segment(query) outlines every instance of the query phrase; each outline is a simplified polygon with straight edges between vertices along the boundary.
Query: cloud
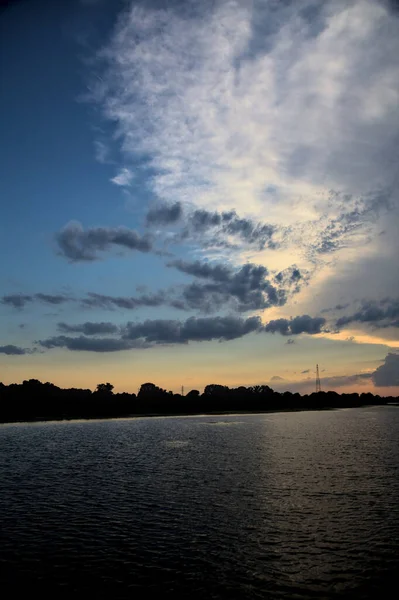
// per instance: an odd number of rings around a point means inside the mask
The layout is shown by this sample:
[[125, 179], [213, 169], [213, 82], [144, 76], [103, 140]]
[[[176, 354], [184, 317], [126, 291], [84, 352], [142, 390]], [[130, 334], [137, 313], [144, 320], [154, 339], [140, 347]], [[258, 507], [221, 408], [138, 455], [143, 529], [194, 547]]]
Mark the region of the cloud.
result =
[[[317, 236], [313, 249], [319, 254], [326, 254], [334, 252], [348, 244], [349, 242], [359, 230], [371, 232], [372, 226], [382, 213], [390, 208], [389, 192], [385, 190], [374, 193], [366, 194], [361, 197], [331, 191], [329, 199], [330, 210], [334, 209], [338, 216], [334, 218], [328, 217], [328, 211], [320, 218], [320, 230]], [[323, 225], [327, 217], [328, 220], [326, 225]]]
[[38, 301], [46, 304], [57, 305], [68, 302], [73, 301], [71, 297], [61, 294], [53, 294], [37, 293], [32, 295], [20, 294], [16, 294], [6, 295], [1, 298], [1, 303], [5, 305], [11, 306], [18, 309], [23, 308], [29, 303], [36, 301]]
[[93, 322], [86, 322], [82, 324], [74, 325], [69, 325], [65, 323], [61, 322], [58, 325], [58, 330], [63, 333], [81, 333], [88, 336], [97, 335], [110, 334], [114, 334], [118, 332], [119, 328], [112, 323], [108, 322], [101, 322], [97, 323]]
[[55, 295], [40, 293], [38, 293], [34, 295], [35, 299], [48, 304], [58, 305], [67, 302], [71, 301], [71, 298], [67, 296], [63, 295]]
[[95, 157], [97, 161], [101, 164], [106, 164], [110, 162], [109, 156], [110, 152], [109, 148], [108, 147], [105, 143], [100, 140], [95, 140], [94, 143]]
[[286, 345], [292, 345], [296, 343], [294, 339], [290, 338], [286, 341]]
[[283, 378], [279, 376], [272, 376], [270, 380], [271, 381], [284, 381], [284, 378]]
[[[251, 224], [262, 221], [290, 229], [283, 246], [299, 253], [308, 261], [329, 262], [331, 252], [351, 246], [362, 249], [377, 225], [372, 222], [389, 207], [396, 174], [394, 157], [397, 146], [397, 107], [399, 99], [399, 22], [383, 3], [367, 0], [315, 2], [311, 0], [292, 2], [219, 2], [211, 3], [177, 3], [163, 7], [133, 3], [116, 26], [112, 38], [98, 56], [101, 82], [93, 97], [101, 104], [105, 117], [114, 123], [128, 158], [147, 157], [151, 168], [150, 189], [159, 200], [167, 203], [196, 204], [198, 224], [203, 216], [207, 227], [217, 227], [217, 216], [237, 209], [245, 219], [226, 222], [226, 230], [252, 241]], [[265, 247], [269, 247], [270, 231], [265, 230]]]
[[336, 326], [340, 328], [354, 322], [371, 324], [374, 328], [399, 327], [399, 299], [394, 299], [386, 298], [380, 301], [375, 301], [363, 300], [360, 310], [351, 315], [343, 316], [336, 321]]
[[334, 307], [322, 309], [321, 312], [322, 313], [327, 313], [335, 311], [340, 311], [345, 309], [349, 307], [350, 305], [349, 303], [341, 304], [340, 303], [334, 306]]
[[0, 346], [0, 354], [13, 355], [23, 355], [33, 352], [31, 351], [14, 345], [8, 344], [10, 345]]
[[322, 329], [326, 322], [325, 318], [319, 317], [312, 317], [308, 315], [303, 315], [288, 319], [282, 318], [269, 321], [265, 326], [265, 332], [275, 333], [277, 332], [284, 336], [289, 335], [298, 335], [302, 333], [306, 333], [310, 335], [313, 335], [321, 333]]
[[[325, 392], [338, 390], [343, 387], [351, 387], [356, 385], [360, 386], [369, 384], [372, 374], [370, 373], [357, 373], [359, 374], [325, 377], [321, 379], [321, 389]], [[309, 394], [315, 392], [315, 379], [309, 377], [300, 381], [291, 381], [277, 382], [273, 385], [273, 389], [280, 392], [289, 391], [293, 393]]]
[[384, 363], [380, 366], [372, 373], [371, 377], [375, 386], [378, 387], [384, 387], [399, 386], [399, 354], [389, 353], [385, 358]]
[[[209, 281], [205, 283], [194, 282], [182, 288], [181, 299], [177, 301], [176, 306], [207, 311], [213, 311], [229, 303], [237, 310], [242, 312], [252, 310], [266, 309], [272, 306], [283, 306], [286, 302], [289, 290], [286, 279], [280, 278], [285, 285], [281, 286], [279, 280], [276, 285], [271, 283], [266, 266], [248, 263], [237, 270], [225, 265], [205, 263], [197, 261], [191, 262], [180, 260], [175, 260], [167, 264], [182, 272]], [[296, 274], [293, 279], [296, 283], [298, 278]]]
[[100, 308], [111, 309], [116, 307], [124, 309], [133, 310], [143, 306], [150, 307], [157, 307], [167, 303], [168, 301], [168, 297], [167, 292], [162, 291], [153, 293], [143, 294], [136, 297], [111, 296], [91, 292], [87, 294], [87, 297], [81, 300], [81, 305], [87, 308]]
[[164, 225], [169, 224], [173, 224], [177, 222], [181, 219], [182, 215], [182, 206], [180, 202], [176, 202], [172, 204], [161, 203], [155, 206], [148, 211], [146, 218], [147, 225], [161, 224]]
[[12, 294], [10, 295], [6, 295], [2, 297], [1, 302], [3, 304], [11, 306], [15, 308], [23, 308], [25, 305], [33, 300], [33, 298], [31, 295], [17, 294]]
[[301, 371], [301, 374], [307, 374], [311, 371], [308, 369], [306, 370]]
[[[95, 338], [83, 336], [75, 337], [60, 335], [36, 342], [41, 346], [48, 349], [59, 348], [65, 348], [75, 351], [110, 352], [138, 348], [146, 348], [158, 345], [173, 344], [183, 344], [193, 341], [197, 342], [214, 340], [225, 341], [235, 339], [256, 331], [261, 331], [262, 327], [259, 317], [251, 317], [247, 319], [242, 319], [238, 317], [228, 317], [198, 318], [192, 317], [183, 322], [172, 320], [147, 320], [141, 323], [129, 322], [123, 329], [123, 335], [119, 338]], [[63, 329], [68, 331], [89, 330], [85, 326]], [[95, 335], [96, 325], [105, 325], [90, 323], [90, 335]]]
[[244, 319], [237, 317], [224, 317], [218, 316], [216, 317], [199, 318], [191, 317], [183, 322], [172, 320], [147, 320], [142, 323], [128, 323], [125, 329], [124, 338], [132, 340], [142, 339], [149, 344], [174, 344], [186, 343], [192, 341], [210, 341], [216, 339], [220, 341], [224, 341], [239, 338], [252, 332], [261, 331], [261, 322], [259, 317], [251, 317]]
[[111, 178], [111, 182], [118, 186], [123, 187], [131, 186], [130, 185], [134, 177], [133, 173], [127, 168], [122, 168], [119, 172], [115, 177]]
[[[357, 385], [364, 385], [371, 382], [376, 387], [394, 387], [399, 386], [399, 354], [389, 353], [384, 360], [382, 365], [377, 368], [374, 372], [356, 373], [351, 375], [347, 375], [324, 377], [321, 380], [321, 384], [322, 390], [327, 391], [339, 388]], [[293, 382], [283, 388], [301, 392], [314, 390], [309, 388], [309, 380], [299, 382]], [[310, 371], [302, 371], [305, 373]]]
[[179, 243], [188, 239], [193, 240], [201, 237], [201, 241], [214, 244], [227, 243], [228, 237], [240, 238], [243, 242], [260, 250], [266, 248], [275, 249], [279, 244], [272, 238], [278, 230], [276, 226], [269, 224], [264, 224], [245, 218], [240, 218], [234, 210], [220, 212], [201, 209], [183, 211], [183, 207], [180, 201], [173, 204], [161, 203], [148, 211], [146, 219], [147, 225], [162, 224], [181, 224], [185, 227], [181, 233], [169, 238], [169, 243]]
[[[168, 266], [173, 267], [184, 273], [201, 278], [214, 280], [220, 282], [226, 282], [230, 280], [232, 276], [232, 269], [225, 265], [213, 265], [210, 263], [196, 261], [192, 262], [185, 261], [178, 259], [168, 263]], [[262, 274], [266, 274], [267, 270], [261, 266]]]
[[197, 209], [188, 216], [187, 223], [191, 235], [208, 233], [209, 231], [216, 232], [216, 236], [228, 236], [237, 237], [247, 244], [254, 245], [260, 250], [266, 247], [273, 249], [277, 247], [277, 243], [272, 239], [278, 228], [274, 225], [257, 223], [250, 219], [246, 218], [240, 218], [237, 214], [235, 210], [226, 211], [220, 213], [215, 211], [211, 212], [203, 209]]
[[76, 222], [69, 222], [55, 237], [56, 241], [59, 247], [59, 253], [63, 256], [75, 262], [82, 261], [92, 261], [98, 259], [98, 252], [109, 250], [111, 246], [115, 246], [130, 250], [134, 250], [146, 253], [152, 250], [152, 244], [148, 236], [140, 236], [136, 231], [123, 227], [114, 228], [106, 227], [89, 228], [85, 231], [80, 223]]
[[71, 337], [62, 335], [43, 340], [39, 340], [37, 343], [41, 346], [48, 349], [59, 348], [66, 348], [72, 351], [107, 352], [112, 352], [131, 349], [133, 346], [129, 340], [113, 338], [94, 338], [82, 336], [76, 337]]
[[[118, 327], [110, 323], [97, 323], [89, 322], [77, 325], [58, 324], [59, 330], [66, 333], [81, 333], [85, 334], [78, 337], [59, 335], [35, 342], [46, 349], [59, 348], [81, 351], [108, 352], [138, 348], [142, 349], [160, 345], [186, 344], [190, 342], [199, 342], [217, 340], [221, 342], [232, 340], [243, 337], [251, 333], [278, 332], [286, 336], [287, 327], [281, 327], [280, 321], [272, 321], [265, 326], [258, 315], [245, 318], [234, 316], [215, 316], [213, 317], [191, 317], [183, 321], [168, 319], [148, 319], [142, 322], [129, 322], [124, 326]], [[320, 319], [313, 319], [306, 315], [291, 318], [288, 322], [288, 330], [295, 334], [304, 333], [318, 333], [320, 329]], [[119, 333], [121, 337], [103, 338], [90, 337], [106, 333]]]

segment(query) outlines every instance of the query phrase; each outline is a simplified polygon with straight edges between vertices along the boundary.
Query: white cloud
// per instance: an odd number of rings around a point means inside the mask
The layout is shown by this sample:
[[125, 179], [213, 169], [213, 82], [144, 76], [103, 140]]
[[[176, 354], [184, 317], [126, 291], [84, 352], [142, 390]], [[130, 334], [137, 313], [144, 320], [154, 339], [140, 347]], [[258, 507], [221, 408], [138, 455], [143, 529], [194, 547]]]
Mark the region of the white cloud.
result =
[[122, 168], [116, 176], [111, 179], [111, 182], [115, 184], [116, 185], [123, 187], [130, 186], [131, 183], [134, 177], [132, 172], [127, 168]]
[[95, 157], [98, 162], [102, 164], [106, 164], [110, 162], [110, 160], [109, 156], [110, 152], [108, 147], [104, 142], [99, 140], [95, 140], [94, 143]]
[[[105, 116], [113, 121], [127, 162], [143, 155], [150, 157], [152, 191], [162, 200], [182, 202], [213, 210], [236, 209], [239, 214], [291, 228], [280, 252], [267, 251], [259, 258], [274, 269], [295, 262], [316, 272], [319, 289], [312, 289], [312, 296], [328, 293], [328, 278], [344, 278], [350, 290], [350, 274], [357, 274], [357, 265], [381, 255], [383, 241], [375, 235], [384, 227], [387, 232], [384, 254], [387, 279], [394, 279], [392, 259], [398, 247], [393, 233], [399, 218], [392, 208], [398, 206], [397, 156], [399, 125], [399, 18], [390, 13], [387, 5], [371, 0], [298, 0], [288, 4], [271, 1], [220, 0], [210, 5], [185, 4], [185, 10], [152, 8], [149, 4], [132, 6], [119, 21], [112, 38], [99, 57], [105, 66], [97, 99], [102, 103]], [[129, 185], [131, 173], [126, 167], [112, 181], [118, 185]], [[235, 259], [242, 262], [250, 257], [247, 251]], [[332, 258], [333, 244], [342, 249]]]

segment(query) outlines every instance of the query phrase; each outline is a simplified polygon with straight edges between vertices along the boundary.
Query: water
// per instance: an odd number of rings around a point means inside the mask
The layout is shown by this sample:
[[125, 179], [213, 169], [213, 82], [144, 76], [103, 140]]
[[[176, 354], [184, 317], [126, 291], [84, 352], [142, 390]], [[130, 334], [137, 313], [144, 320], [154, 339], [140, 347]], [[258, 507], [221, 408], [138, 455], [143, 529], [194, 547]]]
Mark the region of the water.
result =
[[381, 407], [332, 411], [210, 417], [160, 418], [86, 422], [2, 425], [0, 429], [0, 548], [1, 590], [37, 592], [62, 597], [146, 598], [153, 592], [156, 597], [190, 598], [354, 598], [391, 597], [387, 591], [399, 584], [399, 408]]

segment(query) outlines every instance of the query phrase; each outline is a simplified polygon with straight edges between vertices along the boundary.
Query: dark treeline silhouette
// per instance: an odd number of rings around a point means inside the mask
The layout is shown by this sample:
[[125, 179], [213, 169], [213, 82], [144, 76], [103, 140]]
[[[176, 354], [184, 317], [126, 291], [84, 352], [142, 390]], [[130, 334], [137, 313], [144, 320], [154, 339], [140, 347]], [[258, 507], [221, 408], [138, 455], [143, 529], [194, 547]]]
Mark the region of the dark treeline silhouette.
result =
[[335, 392], [323, 392], [304, 395], [289, 392], [279, 393], [265, 385], [233, 388], [215, 384], [207, 385], [202, 395], [198, 390], [192, 390], [185, 396], [167, 391], [151, 383], [144, 383], [137, 394], [121, 393], [113, 393], [113, 386], [109, 383], [99, 384], [94, 392], [88, 389], [62, 389], [51, 383], [43, 383], [35, 379], [31, 379], [20, 384], [0, 385], [0, 422], [33, 421], [46, 420], [108, 418], [123, 417], [139, 415], [180, 415], [226, 412], [252, 412], [294, 410], [307, 410], [355, 407], [370, 405], [384, 405], [399, 400], [393, 397], [382, 397], [368, 393], [339, 394]]

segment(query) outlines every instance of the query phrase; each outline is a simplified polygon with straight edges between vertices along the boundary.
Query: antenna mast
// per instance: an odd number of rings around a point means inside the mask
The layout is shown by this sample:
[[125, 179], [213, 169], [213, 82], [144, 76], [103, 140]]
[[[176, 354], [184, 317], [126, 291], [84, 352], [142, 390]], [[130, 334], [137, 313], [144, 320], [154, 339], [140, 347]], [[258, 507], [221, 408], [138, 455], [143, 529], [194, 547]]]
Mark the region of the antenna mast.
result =
[[316, 393], [322, 392], [321, 391], [321, 385], [319, 373], [319, 366], [317, 363], [316, 368]]

